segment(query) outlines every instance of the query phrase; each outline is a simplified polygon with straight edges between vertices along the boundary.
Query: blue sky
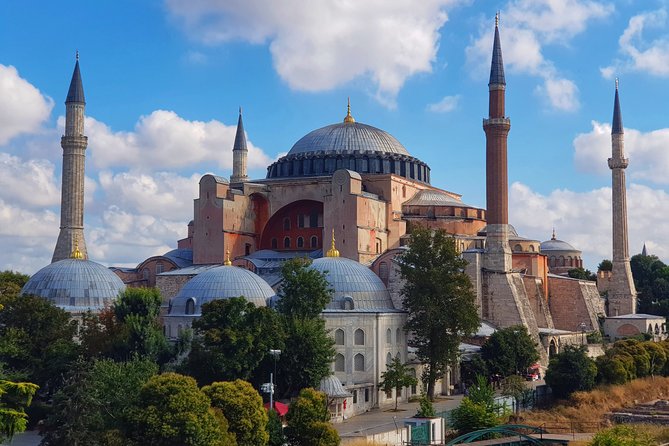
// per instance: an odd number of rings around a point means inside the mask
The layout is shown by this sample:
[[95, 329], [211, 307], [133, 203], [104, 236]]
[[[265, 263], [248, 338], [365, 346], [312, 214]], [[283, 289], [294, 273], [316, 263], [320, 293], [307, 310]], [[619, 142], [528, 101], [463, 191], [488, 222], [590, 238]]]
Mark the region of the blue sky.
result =
[[49, 262], [58, 231], [63, 104], [78, 49], [87, 103], [87, 179], [86, 232], [90, 258], [105, 264], [134, 265], [146, 257], [170, 250], [185, 233], [200, 176], [208, 171], [228, 177], [238, 106], [242, 106], [250, 148], [251, 177], [264, 178], [265, 167], [306, 133], [343, 119], [349, 95], [355, 119], [391, 132], [415, 156], [431, 165], [433, 185], [462, 194], [465, 203], [485, 207], [485, 140], [480, 121], [487, 113], [487, 85], [495, 10], [501, 10], [500, 30], [507, 78], [507, 109], [512, 125], [509, 141], [510, 219], [523, 236], [546, 241], [555, 227], [558, 237], [581, 249], [589, 269], [610, 255], [610, 172], [607, 167], [615, 76], [619, 77], [626, 137], [630, 239], [630, 252], [639, 253], [643, 244], [665, 261], [669, 259], [669, 197], [666, 190], [669, 179], [669, 34], [667, 1], [527, 0], [500, 1], [414, 0], [204, 0], [86, 1], [6, 1], [0, 4], [0, 242], [3, 247], [0, 269], [10, 268], [32, 273]]

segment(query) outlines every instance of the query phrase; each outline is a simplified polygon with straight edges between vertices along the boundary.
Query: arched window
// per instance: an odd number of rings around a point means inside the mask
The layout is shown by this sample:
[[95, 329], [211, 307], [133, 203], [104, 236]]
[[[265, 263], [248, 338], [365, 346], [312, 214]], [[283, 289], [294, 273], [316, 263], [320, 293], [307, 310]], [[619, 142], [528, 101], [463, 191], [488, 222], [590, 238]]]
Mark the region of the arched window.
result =
[[388, 266], [386, 262], [380, 262], [379, 267], [379, 275], [382, 280], [384, 280], [388, 278]]
[[290, 230], [290, 219], [287, 217], [283, 219], [283, 229], [286, 230]]
[[376, 253], [379, 254], [382, 252], [382, 242], [380, 238], [376, 238], [375, 245]]
[[303, 248], [304, 246], [304, 240], [301, 236], [297, 238], [297, 247], [299, 248]]
[[335, 344], [338, 345], [345, 345], [345, 334], [343, 330], [338, 328], [335, 332]]
[[531, 252], [535, 252], [535, 248], [534, 245], [530, 245], [529, 247], [529, 251]]
[[397, 344], [401, 344], [402, 340], [402, 332], [401, 328], [397, 328], [396, 331], [396, 342]]
[[157, 263], [156, 266], [156, 274], [161, 274], [163, 272], [164, 268], [162, 263]]
[[272, 238], [271, 241], [271, 248], [273, 249], [277, 249], [278, 247], [278, 243], [276, 238]]
[[335, 359], [335, 372], [345, 372], [345, 357], [341, 354], [336, 354]]
[[392, 355], [389, 351], [386, 356], [386, 366], [390, 365], [392, 361]]
[[514, 247], [514, 251], [521, 252], [522, 252], [522, 246], [520, 244], [516, 244]]
[[395, 356], [395, 358], [399, 359], [401, 361], [402, 359], [401, 352], [398, 351]]
[[364, 345], [365, 343], [365, 334], [363, 330], [361, 329], [357, 329], [354, 334], [354, 344], [357, 345]]
[[316, 236], [312, 236], [310, 240], [310, 247], [312, 248], [316, 248], [318, 245], [318, 239]]
[[195, 301], [193, 298], [189, 298], [186, 303], [186, 307], [185, 312], [188, 316], [189, 315], [195, 314]]
[[291, 243], [290, 241], [290, 237], [285, 237], [284, 240], [283, 244], [284, 248], [290, 248]]
[[148, 280], [149, 278], [150, 273], [148, 269], [143, 269], [143, 278], [144, 280]]
[[386, 342], [387, 344], [391, 344], [392, 342], [392, 332], [390, 328], [389, 327], [386, 331]]
[[354, 302], [352, 297], [350, 296], [344, 296], [342, 303], [342, 309], [345, 310], [353, 310], [354, 308]]
[[364, 355], [360, 354], [356, 354], [354, 358], [354, 371], [364, 371], [365, 369], [365, 360]]

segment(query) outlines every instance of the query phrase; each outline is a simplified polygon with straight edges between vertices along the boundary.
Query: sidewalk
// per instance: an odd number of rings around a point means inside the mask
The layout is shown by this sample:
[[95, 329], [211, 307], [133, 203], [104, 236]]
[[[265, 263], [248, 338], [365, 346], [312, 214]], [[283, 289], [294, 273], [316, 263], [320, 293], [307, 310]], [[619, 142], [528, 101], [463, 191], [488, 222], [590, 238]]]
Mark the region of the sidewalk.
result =
[[[393, 411], [394, 405], [381, 409], [375, 409], [333, 425], [339, 433], [340, 437], [357, 437], [363, 435], [370, 435], [393, 430], [404, 426], [403, 420], [416, 414], [419, 407], [419, 402], [412, 402], [398, 404], [398, 412]], [[451, 410], [459, 406], [464, 395], [459, 395], [448, 396], [439, 396], [434, 402], [435, 411], [440, 412]]]

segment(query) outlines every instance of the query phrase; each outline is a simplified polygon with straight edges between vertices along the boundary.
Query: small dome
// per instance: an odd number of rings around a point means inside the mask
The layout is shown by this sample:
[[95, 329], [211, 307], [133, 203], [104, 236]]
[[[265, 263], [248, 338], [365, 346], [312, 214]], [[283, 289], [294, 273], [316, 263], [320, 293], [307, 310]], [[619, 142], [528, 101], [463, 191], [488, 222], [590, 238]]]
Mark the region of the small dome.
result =
[[[169, 316], [194, 315], [201, 315], [201, 308], [204, 303], [219, 299], [225, 299], [242, 296], [257, 306], [267, 306], [267, 300], [276, 294], [268, 283], [254, 273], [243, 268], [232, 266], [219, 266], [201, 273], [188, 281], [171, 303], [169, 312]], [[194, 304], [192, 310], [187, 312], [187, 301], [193, 298]]]
[[545, 241], [540, 244], [540, 248], [541, 252], [558, 251], [566, 251], [581, 252], [568, 243], [564, 241], [556, 239], [550, 239], [552, 240]]
[[124, 284], [118, 276], [101, 264], [88, 260], [70, 258], [55, 262], [41, 269], [30, 278], [21, 291], [21, 295], [35, 295], [47, 299], [57, 306], [69, 312], [99, 311], [110, 305], [125, 288]]
[[426, 189], [418, 192], [409, 200], [402, 204], [404, 205], [415, 206], [450, 206], [471, 207], [460, 200], [443, 191]]
[[330, 398], [346, 398], [352, 396], [351, 393], [345, 390], [341, 382], [335, 375], [330, 375], [323, 378], [320, 382], [319, 387], [319, 391], [323, 392]]
[[375, 127], [360, 123], [344, 122], [320, 128], [309, 133], [295, 143], [287, 155], [291, 155], [314, 152], [325, 152], [334, 151], [343, 152], [366, 151], [390, 153], [404, 155], [409, 155], [408, 151], [398, 140], [388, 133]]
[[313, 261], [310, 267], [325, 274], [326, 278], [333, 290], [333, 299], [326, 307], [326, 309], [337, 310], [349, 309], [354, 310], [390, 310], [394, 309], [390, 295], [380, 278], [369, 268], [353, 260], [341, 257], [323, 257]]

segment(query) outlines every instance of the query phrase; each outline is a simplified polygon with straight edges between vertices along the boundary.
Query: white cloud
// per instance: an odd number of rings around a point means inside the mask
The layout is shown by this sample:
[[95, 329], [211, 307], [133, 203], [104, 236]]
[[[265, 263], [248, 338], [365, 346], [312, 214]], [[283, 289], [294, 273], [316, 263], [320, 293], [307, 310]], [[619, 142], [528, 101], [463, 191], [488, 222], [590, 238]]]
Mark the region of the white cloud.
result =
[[[530, 187], [521, 183], [514, 183], [510, 189], [510, 216], [511, 222], [522, 236], [534, 238], [542, 241], [550, 239], [551, 230], [555, 227], [558, 239], [566, 241], [582, 251], [587, 268], [594, 269], [601, 260], [612, 257], [611, 188], [607, 187], [584, 192], [576, 192], [563, 189], [555, 190], [546, 196], [533, 191]], [[632, 183], [627, 192], [629, 242], [630, 255], [640, 253], [644, 242], [652, 248], [651, 253], [663, 259], [669, 259], [669, 221], [656, 217], [669, 214], [669, 195], [663, 190]]]
[[[589, 22], [606, 17], [613, 12], [614, 6], [607, 3], [587, 0], [516, 0], [508, 2], [501, 14], [500, 32], [505, 68], [511, 72], [523, 73], [539, 77], [543, 83], [536, 88], [537, 93], [548, 101], [549, 106], [557, 110], [569, 112], [579, 109], [578, 88], [574, 82], [560, 74], [552, 61], [546, 59], [543, 54], [543, 45], [566, 45], [571, 38], [585, 30]], [[472, 73], [482, 77], [489, 73], [493, 39], [491, 19], [487, 19], [480, 25], [479, 34], [466, 49], [468, 63], [473, 67]]]
[[196, 0], [192, 1], [166, 0], [168, 10], [190, 35], [207, 44], [215, 44], [238, 40], [259, 44], [268, 43], [277, 73], [292, 88], [305, 91], [317, 91], [328, 90], [362, 77], [371, 80], [376, 89], [376, 99], [390, 107], [394, 106], [396, 96], [406, 80], [417, 73], [430, 72], [436, 56], [440, 28], [447, 22], [447, 9], [459, 1], [453, 0], [431, 0], [427, 1], [399, 0], [334, 1], [328, 0], [287, 0], [279, 2], [269, 2], [261, 0]]
[[[624, 128], [624, 140], [625, 154], [630, 160], [627, 170], [627, 176], [632, 179], [647, 181], [657, 184], [669, 184], [669, 178], [667, 174], [669, 170], [669, 128], [658, 129], [648, 132], [642, 132], [634, 129]], [[599, 174], [606, 174], [610, 171], [606, 161], [611, 155], [611, 125], [609, 124], [592, 121], [592, 128], [590, 132], [577, 135], [573, 142], [575, 152], [574, 157], [576, 167], [583, 172]]]
[[51, 162], [44, 160], [32, 160], [24, 161], [17, 157], [9, 154], [0, 152], [0, 199], [33, 208], [57, 205], [60, 200], [60, 185], [56, 183], [54, 175], [55, 166]]
[[43, 96], [39, 90], [19, 75], [15, 67], [0, 64], [0, 113], [0, 146], [16, 136], [21, 134], [35, 132], [39, 129], [43, 122], [48, 119], [54, 103], [50, 98]]
[[657, 10], [637, 15], [630, 19], [627, 27], [619, 39], [619, 51], [624, 55], [623, 59], [614, 61], [612, 65], [600, 69], [603, 76], [609, 79], [615, 72], [630, 71], [639, 71], [660, 77], [669, 77], [669, 33], [665, 33], [650, 41], [644, 38], [644, 34], [655, 29], [666, 32], [667, 16], [667, 10], [662, 8]]
[[[227, 125], [215, 120], [206, 122], [198, 121], [188, 121], [171, 111], [157, 110], [146, 116], [141, 116], [132, 132], [114, 132], [105, 124], [91, 117], [86, 118], [86, 132], [89, 138], [89, 151], [94, 167], [105, 168], [116, 166], [132, 166], [147, 169], [178, 168], [203, 162], [216, 163], [219, 167], [227, 169], [232, 168], [232, 148], [236, 131], [236, 125]], [[266, 167], [272, 160], [260, 149], [247, 140], [247, 146], [249, 151], [248, 164], [250, 169]]]
[[460, 98], [460, 95], [453, 96], [446, 96], [440, 101], [436, 103], [430, 104], [427, 106], [427, 110], [431, 112], [440, 113], [446, 113], [455, 110], [458, 106]]

